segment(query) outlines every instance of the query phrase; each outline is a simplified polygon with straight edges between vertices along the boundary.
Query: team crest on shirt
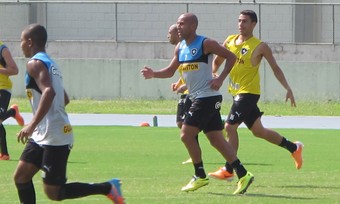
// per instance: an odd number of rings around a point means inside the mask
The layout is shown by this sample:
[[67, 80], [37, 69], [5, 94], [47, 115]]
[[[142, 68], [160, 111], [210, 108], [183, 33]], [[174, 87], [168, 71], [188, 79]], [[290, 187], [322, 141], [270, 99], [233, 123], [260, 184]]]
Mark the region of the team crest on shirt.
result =
[[244, 55], [248, 52], [248, 49], [244, 48], [241, 49], [241, 54]]
[[197, 54], [197, 48], [193, 48], [192, 50], [191, 48], [191, 55], [194, 56]]

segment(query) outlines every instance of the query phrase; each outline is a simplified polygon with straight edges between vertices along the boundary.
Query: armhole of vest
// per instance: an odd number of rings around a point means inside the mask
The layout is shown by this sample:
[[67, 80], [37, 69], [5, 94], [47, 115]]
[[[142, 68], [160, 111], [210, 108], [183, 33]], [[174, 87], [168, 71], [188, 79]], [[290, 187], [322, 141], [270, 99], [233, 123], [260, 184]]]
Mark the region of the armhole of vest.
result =
[[4, 58], [3, 57], [2, 53], [4, 48], [6, 48], [6, 46], [2, 45], [0, 47], [0, 60]]
[[6, 47], [3, 43], [0, 47], [0, 61], [1, 65], [5, 67], [6, 65], [6, 63], [2, 53], [3, 51]]

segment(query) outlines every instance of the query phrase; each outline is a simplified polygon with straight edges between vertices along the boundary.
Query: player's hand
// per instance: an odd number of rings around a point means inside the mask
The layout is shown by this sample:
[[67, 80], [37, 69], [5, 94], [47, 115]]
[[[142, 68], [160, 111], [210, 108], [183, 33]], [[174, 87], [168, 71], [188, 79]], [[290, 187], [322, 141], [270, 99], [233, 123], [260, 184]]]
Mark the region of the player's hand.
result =
[[21, 131], [16, 134], [17, 138], [18, 143], [19, 142], [22, 142], [24, 144], [26, 143], [32, 134], [34, 130], [34, 128], [29, 125], [28, 125], [24, 127]]
[[286, 96], [286, 99], [285, 101], [286, 103], [289, 99], [291, 103], [291, 107], [296, 107], [295, 99], [293, 93], [291, 89], [288, 89]]
[[219, 76], [218, 73], [212, 73], [213, 78], [217, 78]]
[[172, 83], [171, 86], [171, 90], [174, 91], [172, 92], [177, 91], [178, 87], [178, 83], [176, 82], [177, 83]]
[[141, 73], [145, 79], [150, 79], [154, 77], [154, 73], [152, 69], [149, 67], [145, 66], [141, 71]]
[[209, 82], [211, 88], [214, 90], [218, 91], [222, 85], [223, 84], [223, 80], [218, 77], [214, 78]]
[[184, 93], [187, 89], [187, 88], [186, 84], [183, 84], [177, 88], [177, 93]]

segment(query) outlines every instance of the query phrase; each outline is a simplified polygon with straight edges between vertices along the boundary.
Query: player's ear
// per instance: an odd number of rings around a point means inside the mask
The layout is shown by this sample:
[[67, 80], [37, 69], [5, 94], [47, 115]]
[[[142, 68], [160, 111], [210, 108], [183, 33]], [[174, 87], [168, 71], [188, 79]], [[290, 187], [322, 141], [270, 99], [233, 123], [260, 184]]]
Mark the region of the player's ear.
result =
[[31, 38], [28, 38], [27, 41], [28, 46], [31, 47], [33, 46], [33, 42]]

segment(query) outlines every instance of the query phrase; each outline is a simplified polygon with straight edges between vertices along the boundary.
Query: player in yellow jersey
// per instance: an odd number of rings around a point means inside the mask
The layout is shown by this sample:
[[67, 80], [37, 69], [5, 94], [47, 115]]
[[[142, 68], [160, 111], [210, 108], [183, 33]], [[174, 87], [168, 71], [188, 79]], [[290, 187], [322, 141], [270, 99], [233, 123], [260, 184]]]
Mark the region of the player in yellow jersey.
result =
[[[288, 150], [293, 156], [297, 170], [302, 167], [302, 152], [303, 144], [300, 142], [291, 142], [277, 132], [264, 127], [261, 121], [262, 112], [258, 108], [257, 103], [260, 97], [260, 85], [259, 68], [262, 58], [265, 58], [269, 64], [276, 78], [287, 91], [286, 96], [286, 103], [289, 99], [292, 107], [296, 107], [296, 105], [293, 93], [281, 69], [278, 65], [269, 46], [264, 42], [253, 36], [253, 31], [257, 23], [257, 16], [255, 12], [251, 10], [245, 10], [240, 12], [238, 22], [239, 34], [230, 36], [224, 41], [223, 45], [237, 56], [237, 60], [229, 75], [230, 79], [228, 89], [233, 97], [233, 103], [226, 122], [225, 127], [228, 141], [237, 151], [239, 145], [237, 129], [243, 121], [254, 136], [264, 139], [271, 143], [282, 147]], [[226, 163], [225, 167], [220, 168], [218, 171], [208, 174], [212, 177], [222, 179], [232, 180], [234, 174], [230, 165]], [[217, 73], [218, 68], [223, 63], [224, 58], [217, 56], [213, 62], [213, 73]]]
[[18, 105], [12, 105], [9, 110], [8, 108], [11, 97], [12, 82], [8, 76], [17, 75], [18, 73], [18, 68], [9, 50], [6, 45], [5, 45], [0, 40], [0, 151], [1, 149], [0, 156], [0, 160], [9, 160], [10, 158], [8, 151], [6, 137], [6, 132], [4, 127], [2, 123], [5, 120], [10, 117], [14, 117], [17, 121], [20, 126], [24, 125], [24, 121], [19, 112]]
[[[171, 90], [177, 93], [181, 94], [177, 106], [176, 122], [177, 126], [181, 129], [184, 120], [185, 114], [190, 106], [191, 106], [191, 101], [187, 99], [188, 91], [184, 80], [182, 74], [182, 70], [178, 69], [180, 77], [177, 82], [171, 84]], [[174, 24], [169, 27], [168, 36], [167, 35], [169, 42], [173, 45], [177, 45], [181, 40], [178, 34], [177, 26], [178, 25]], [[193, 163], [192, 162], [191, 158], [187, 159], [181, 163], [183, 164]], [[198, 134], [196, 137], [198, 142]]]

